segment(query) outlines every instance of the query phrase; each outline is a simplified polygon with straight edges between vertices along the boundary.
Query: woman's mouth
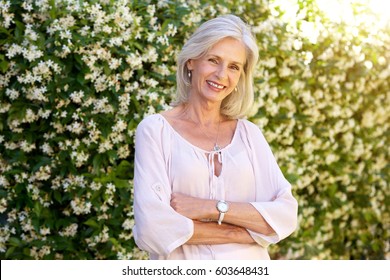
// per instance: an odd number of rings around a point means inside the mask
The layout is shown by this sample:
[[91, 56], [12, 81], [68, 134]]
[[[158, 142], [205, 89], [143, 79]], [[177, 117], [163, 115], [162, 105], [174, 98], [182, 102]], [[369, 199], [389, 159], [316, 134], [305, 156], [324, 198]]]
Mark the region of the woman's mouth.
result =
[[226, 87], [222, 85], [208, 80], [206, 82], [212, 87], [220, 90], [225, 88]]

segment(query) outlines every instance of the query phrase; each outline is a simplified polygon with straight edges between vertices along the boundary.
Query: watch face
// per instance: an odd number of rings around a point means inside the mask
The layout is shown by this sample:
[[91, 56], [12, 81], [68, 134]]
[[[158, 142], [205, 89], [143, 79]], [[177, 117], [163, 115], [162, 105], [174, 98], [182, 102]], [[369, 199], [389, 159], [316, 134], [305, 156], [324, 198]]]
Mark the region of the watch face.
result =
[[219, 203], [218, 201], [217, 207], [220, 212], [224, 213], [228, 211], [229, 207], [227, 203], [225, 202], [220, 201]]

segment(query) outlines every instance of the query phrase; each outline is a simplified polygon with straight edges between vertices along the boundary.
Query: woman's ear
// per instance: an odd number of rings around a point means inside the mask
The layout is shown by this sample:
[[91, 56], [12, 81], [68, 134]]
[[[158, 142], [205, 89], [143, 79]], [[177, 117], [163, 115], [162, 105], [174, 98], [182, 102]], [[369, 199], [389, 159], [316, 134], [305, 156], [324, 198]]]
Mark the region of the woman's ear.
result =
[[193, 61], [194, 60], [190, 59], [186, 62], [186, 66], [189, 71], [192, 71], [194, 67], [193, 66]]

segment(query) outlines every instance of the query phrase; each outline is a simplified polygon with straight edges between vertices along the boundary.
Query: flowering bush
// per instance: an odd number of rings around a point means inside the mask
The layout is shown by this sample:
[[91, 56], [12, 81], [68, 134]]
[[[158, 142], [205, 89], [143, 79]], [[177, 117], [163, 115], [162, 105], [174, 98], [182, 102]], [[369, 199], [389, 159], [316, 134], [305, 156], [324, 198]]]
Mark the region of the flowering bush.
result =
[[389, 259], [389, 196], [389, 92], [390, 60], [388, 26], [375, 25], [375, 17], [358, 5], [349, 22], [329, 18], [318, 9], [315, 1], [269, 1], [263, 0], [239, 1], [109, 1], [46, 0], [0, 1], [0, 252], [2, 259], [142, 259], [148, 256], [136, 248], [131, 231], [133, 224], [132, 195], [133, 149], [135, 129], [139, 121], [147, 115], [166, 109], [175, 91], [175, 57], [189, 34], [203, 21], [220, 14], [235, 13], [253, 26], [261, 51], [256, 77], [256, 102], [251, 119], [262, 128], [285, 174], [293, 186], [300, 205], [300, 226], [293, 236], [270, 248], [274, 258], [309, 259]]

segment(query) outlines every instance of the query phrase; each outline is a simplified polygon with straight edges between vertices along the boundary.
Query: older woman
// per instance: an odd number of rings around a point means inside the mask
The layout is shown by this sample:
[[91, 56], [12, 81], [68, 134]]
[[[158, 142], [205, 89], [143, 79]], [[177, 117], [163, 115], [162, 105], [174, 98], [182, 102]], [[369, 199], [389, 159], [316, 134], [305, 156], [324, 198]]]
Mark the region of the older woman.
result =
[[267, 143], [258, 127], [243, 118], [253, 104], [253, 71], [258, 58], [258, 48], [248, 26], [236, 16], [228, 15], [210, 20], [201, 25], [183, 47], [178, 59], [177, 81], [178, 85], [177, 100], [173, 109], [145, 118], [137, 127], [136, 142], [134, 189], [134, 200], [135, 226], [133, 230], [136, 243], [140, 248], [149, 252], [152, 259], [269, 259], [267, 248], [269, 244], [278, 242], [292, 233], [296, 227], [297, 217], [297, 203], [291, 193], [291, 187], [282, 174]]

